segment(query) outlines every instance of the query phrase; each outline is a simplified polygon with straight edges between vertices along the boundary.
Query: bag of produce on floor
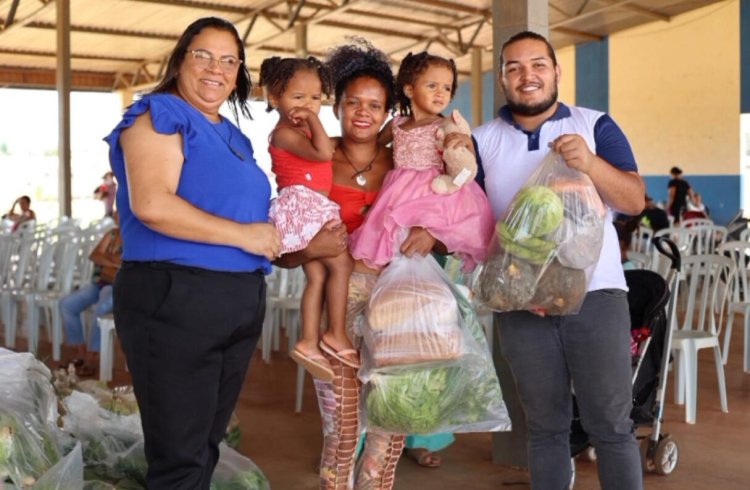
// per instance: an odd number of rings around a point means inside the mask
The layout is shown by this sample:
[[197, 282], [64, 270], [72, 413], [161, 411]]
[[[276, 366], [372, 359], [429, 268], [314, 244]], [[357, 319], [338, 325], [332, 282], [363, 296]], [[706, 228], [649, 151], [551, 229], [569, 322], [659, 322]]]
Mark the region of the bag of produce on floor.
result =
[[210, 486], [210, 490], [270, 490], [270, 486], [268, 480], [258, 466], [254, 464], [252, 460], [244, 456], [224, 443], [221, 443], [219, 447], [220, 451], [220, 457], [214, 472]]
[[585, 296], [588, 284], [602, 247], [606, 210], [590, 178], [582, 172], [567, 166], [559, 154], [550, 151], [522, 188], [515, 195], [504, 218], [498, 222], [487, 259], [476, 279], [474, 289], [480, 302], [496, 311], [526, 310], [541, 314], [561, 315], [578, 312]]
[[[470, 302], [455, 287], [432, 257], [397, 257], [382, 273], [371, 296], [363, 328], [365, 343], [362, 352], [363, 367], [358, 374], [365, 385], [361, 409], [367, 430], [395, 433], [428, 434], [443, 432], [464, 432], [510, 430], [510, 420], [505, 406], [487, 342]], [[396, 357], [380, 354], [378, 348], [397, 353], [399, 363], [374, 361]], [[449, 333], [451, 341], [439, 342], [429, 333], [434, 329], [444, 335]], [[390, 323], [377, 317], [374, 325], [371, 317], [373, 310], [379, 315], [388, 312]], [[401, 293], [382, 295], [395, 286]], [[410, 295], [416, 298], [405, 299]]]
[[57, 413], [57, 399], [50, 381], [51, 373], [48, 368], [29, 353], [18, 353], [0, 348], [0, 430], [0, 488], [7, 477], [18, 488], [30, 488], [51, 468], [60, 460], [62, 455], [59, 445], [61, 437], [56, 427]]
[[80, 443], [76, 443], [72, 451], [71, 451], [40, 477], [36, 484], [35, 483], [32, 490], [66, 490], [81, 489], [84, 487], [83, 474], [83, 461], [81, 447]]

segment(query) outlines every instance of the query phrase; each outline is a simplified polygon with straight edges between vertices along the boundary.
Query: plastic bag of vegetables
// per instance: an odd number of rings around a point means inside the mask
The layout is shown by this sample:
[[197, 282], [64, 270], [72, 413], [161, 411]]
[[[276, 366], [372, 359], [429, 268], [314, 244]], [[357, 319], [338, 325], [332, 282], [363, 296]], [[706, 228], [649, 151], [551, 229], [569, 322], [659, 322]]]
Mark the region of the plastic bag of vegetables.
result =
[[72, 451], [71, 451], [44, 474], [33, 487], [34, 490], [70, 490], [83, 488], [83, 463], [81, 447], [80, 443], [76, 443]]
[[17, 353], [4, 349], [0, 349], [0, 395], [0, 483], [8, 476], [17, 487], [24, 488], [34, 485], [38, 479], [60, 460], [61, 456], [58, 441], [59, 432], [56, 427], [57, 413], [57, 399], [50, 381], [51, 372], [30, 353]]
[[[411, 277], [415, 285], [429, 280], [435, 290], [448, 296], [450, 303], [442, 306], [445, 310], [451, 312], [452, 326], [460, 335], [459, 349], [454, 355], [444, 359], [425, 360], [423, 353], [416, 349], [411, 360], [405, 357], [400, 364], [378, 365], [371, 361], [377, 354], [371, 351], [383, 345], [365, 342], [362, 353], [363, 366], [358, 375], [365, 385], [361, 404], [362, 418], [367, 430], [395, 433], [428, 434], [440, 432], [464, 432], [510, 430], [510, 422], [484, 333], [467, 298], [457, 290], [434, 259], [429, 257], [398, 257], [382, 273], [371, 296], [364, 328], [365, 340], [371, 323], [369, 316], [378, 298], [379, 285], [397, 283], [396, 278]], [[410, 318], [416, 331], [429, 331], [437, 322], [434, 317], [416, 309], [394, 313], [393, 318]], [[415, 289], [414, 294], [426, 294], [424, 290]], [[393, 328], [399, 328], [402, 322], [394, 323]]]
[[389, 265], [380, 275], [369, 297], [362, 334], [367, 354], [363, 360], [365, 370], [391, 366], [398, 366], [456, 359], [476, 348], [473, 344], [466, 344], [467, 332], [461, 328], [459, 313], [454, 296], [448, 285], [450, 283], [442, 269], [432, 256], [407, 257], [399, 255], [394, 258]]
[[499, 311], [528, 310], [536, 313], [560, 315], [578, 312], [583, 301], [593, 269], [599, 258], [603, 239], [606, 210], [590, 178], [578, 170], [568, 167], [557, 153], [550, 151], [522, 188], [515, 195], [504, 218], [497, 223], [487, 260], [478, 275], [473, 287], [479, 300], [489, 308]]
[[219, 447], [220, 451], [220, 457], [214, 472], [210, 486], [210, 490], [270, 490], [270, 486], [268, 480], [258, 466], [251, 460], [233, 449], [224, 443], [221, 443]]

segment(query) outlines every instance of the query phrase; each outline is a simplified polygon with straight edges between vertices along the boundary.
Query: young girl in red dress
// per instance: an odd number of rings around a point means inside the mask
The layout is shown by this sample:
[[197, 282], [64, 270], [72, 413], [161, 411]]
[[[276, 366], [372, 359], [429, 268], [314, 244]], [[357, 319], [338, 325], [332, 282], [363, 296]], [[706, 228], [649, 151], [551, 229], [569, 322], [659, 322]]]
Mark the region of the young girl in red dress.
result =
[[[271, 57], [262, 62], [259, 83], [265, 88], [268, 102], [268, 111], [276, 109], [280, 118], [269, 138], [269, 152], [280, 195], [271, 203], [270, 218], [282, 236], [282, 254], [302, 250], [322, 227], [340, 224], [339, 206], [327, 198], [332, 185], [332, 159], [334, 148], [318, 117], [323, 95], [328, 96], [330, 91], [330, 77], [328, 71], [320, 61], [313, 57], [303, 59]], [[327, 381], [333, 379], [333, 372], [321, 349], [353, 368], [359, 368], [358, 357], [345, 332], [345, 320], [348, 283], [353, 263], [348, 253], [344, 252], [335, 257], [310, 261], [303, 265], [306, 281], [301, 303], [302, 335], [292, 352], [291, 357], [306, 368], [314, 377]], [[322, 310], [324, 301], [328, 317], [328, 330], [324, 335], [320, 334]]]

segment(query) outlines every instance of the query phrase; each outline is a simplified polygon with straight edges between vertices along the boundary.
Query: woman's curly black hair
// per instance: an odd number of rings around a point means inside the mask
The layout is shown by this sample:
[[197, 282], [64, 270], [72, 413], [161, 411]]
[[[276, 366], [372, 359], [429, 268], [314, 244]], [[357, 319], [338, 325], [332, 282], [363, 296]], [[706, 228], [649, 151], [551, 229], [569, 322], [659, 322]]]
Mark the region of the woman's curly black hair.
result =
[[239, 115], [240, 111], [246, 118], [252, 119], [247, 102], [251, 92], [252, 84], [249, 72], [246, 65], [244, 45], [234, 25], [225, 19], [214, 17], [205, 17], [195, 21], [187, 27], [179, 39], [168, 59], [166, 71], [164, 77], [151, 92], [156, 93], [177, 93], [177, 80], [180, 69], [186, 57], [187, 49], [194, 38], [205, 28], [211, 28], [228, 32], [233, 36], [238, 48], [239, 58], [241, 62], [237, 75], [235, 88], [228, 97], [228, 104], [234, 116], [235, 120], [239, 125]]
[[395, 98], [395, 81], [388, 57], [384, 52], [376, 48], [366, 39], [359, 37], [352, 37], [349, 44], [343, 45], [332, 49], [327, 56], [326, 63], [332, 75], [335, 102], [338, 103], [346, 87], [353, 81], [362, 77], [369, 77], [374, 79], [382, 85], [386, 93], [386, 111], [390, 112], [394, 108]]
[[259, 84], [266, 88], [266, 92], [269, 99], [266, 109], [267, 113], [274, 109], [271, 105], [269, 96], [280, 97], [284, 92], [291, 78], [300, 70], [308, 70], [317, 74], [321, 82], [322, 92], [329, 98], [331, 90], [331, 77], [329, 68], [319, 60], [312, 56], [305, 58], [283, 58], [276, 56], [264, 59], [261, 65]]
[[448, 59], [423, 51], [416, 54], [408, 53], [401, 63], [396, 80], [396, 91], [398, 102], [398, 107], [401, 115], [406, 116], [411, 115], [411, 101], [404, 92], [404, 87], [415, 83], [418, 76], [425, 72], [430, 66], [442, 66], [452, 71], [453, 79], [451, 90], [451, 101], [457, 89], [457, 69], [455, 63], [452, 59]]

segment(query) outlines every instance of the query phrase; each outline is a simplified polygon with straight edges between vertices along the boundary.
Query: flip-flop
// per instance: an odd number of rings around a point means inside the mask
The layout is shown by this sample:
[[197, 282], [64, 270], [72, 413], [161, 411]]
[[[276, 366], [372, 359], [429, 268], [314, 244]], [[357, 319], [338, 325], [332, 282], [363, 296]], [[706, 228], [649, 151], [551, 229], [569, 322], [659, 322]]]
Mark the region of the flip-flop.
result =
[[427, 468], [436, 468], [440, 467], [442, 462], [440, 455], [423, 448], [406, 448], [405, 452], [407, 456], [421, 466]]
[[315, 378], [325, 382], [329, 382], [333, 380], [334, 374], [326, 358], [319, 354], [306, 354], [298, 349], [295, 348], [290, 354], [290, 357], [296, 362], [302, 366]]
[[319, 341], [319, 346], [322, 351], [329, 355], [343, 364], [356, 369], [360, 368], [359, 362], [353, 361], [344, 357], [351, 354], [358, 355], [357, 349], [348, 348], [337, 351], [323, 340]]

